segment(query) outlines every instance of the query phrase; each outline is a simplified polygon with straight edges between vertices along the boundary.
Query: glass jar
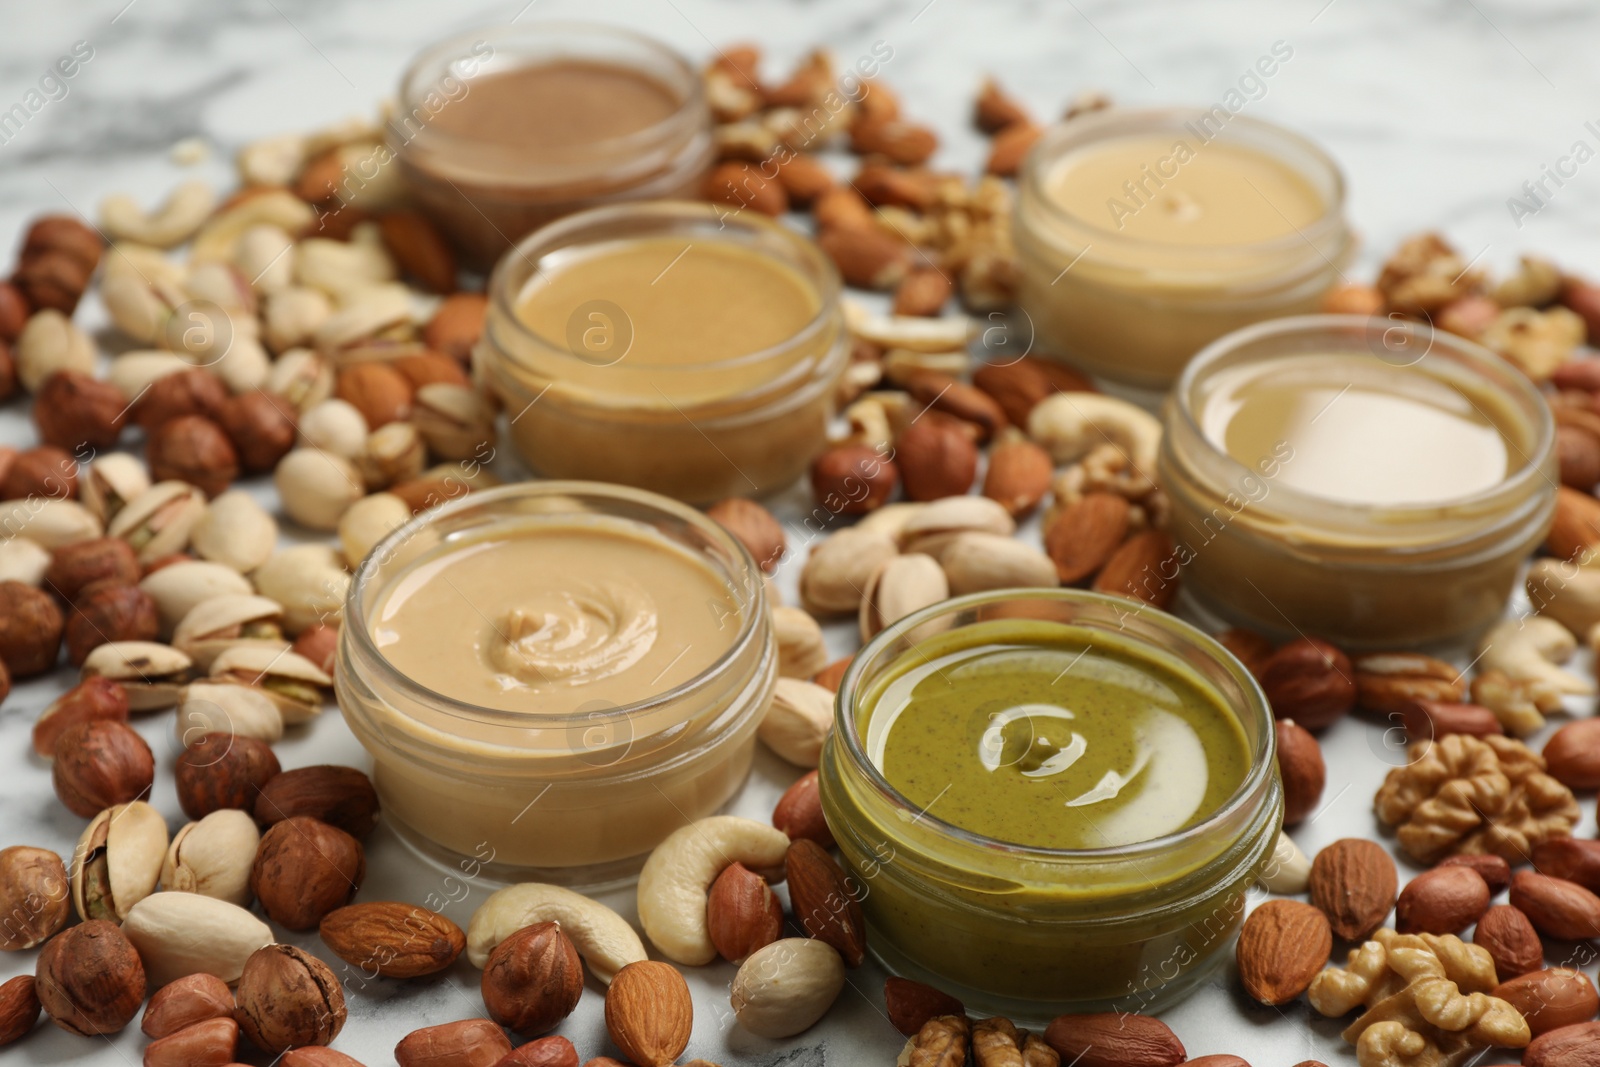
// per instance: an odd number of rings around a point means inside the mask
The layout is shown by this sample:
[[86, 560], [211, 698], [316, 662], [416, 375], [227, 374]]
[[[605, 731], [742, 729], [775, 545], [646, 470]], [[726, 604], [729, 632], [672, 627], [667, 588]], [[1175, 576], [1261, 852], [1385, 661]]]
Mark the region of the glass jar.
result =
[[[1191, 362], [1168, 400], [1157, 477], [1172, 503], [1169, 530], [1177, 542], [1185, 593], [1232, 623], [1284, 637], [1313, 634], [1351, 648], [1442, 646], [1465, 641], [1498, 620], [1517, 581], [1519, 566], [1547, 534], [1557, 488], [1553, 418], [1540, 392], [1513, 365], [1474, 343], [1416, 322], [1348, 316], [1304, 316], [1255, 325], [1218, 340]], [[1283, 484], [1284, 465], [1296, 462], [1297, 441], [1285, 441], [1279, 455], [1255, 464], [1240, 463], [1204, 431], [1206, 407], [1228, 375], [1266, 360], [1329, 355], [1402, 370], [1458, 389], [1482, 416], [1497, 408], [1510, 467], [1500, 484], [1467, 496], [1417, 505], [1346, 503]], [[1324, 452], [1338, 452], [1338, 442], [1324, 442]]]
[[[790, 485], [824, 448], [838, 379], [849, 359], [837, 271], [814, 242], [751, 211], [728, 215], [707, 204], [667, 202], [596, 209], [556, 222], [532, 235], [500, 263], [491, 281], [485, 331], [474, 354], [475, 374], [504, 402], [512, 441], [528, 464], [544, 476], [603, 481], [641, 487], [693, 503], [769, 493]], [[667, 365], [629, 360], [625, 342], [621, 354], [587, 349], [592, 329], [614, 338], [630, 335], [629, 313], [609, 300], [594, 300], [579, 307], [563, 338], [541, 337], [518, 316], [518, 301], [553, 257], [664, 239], [683, 240], [685, 247], [733, 249], [797, 279], [815, 313], [791, 336], [775, 345], [729, 358]], [[717, 291], [706, 298], [719, 303], [741, 301], [738, 291]]]
[[[358, 569], [346, 602], [335, 669], [337, 698], [347, 723], [374, 760], [374, 779], [387, 819], [415, 849], [455, 870], [461, 856], [477, 860], [490, 880], [533, 880], [589, 886], [613, 883], [635, 874], [645, 855], [674, 829], [718, 811], [738, 790], [749, 773], [757, 728], [775, 686], [777, 657], [761, 572], [744, 548], [712, 520], [679, 503], [633, 489], [586, 483], [524, 483], [465, 496], [420, 515], [378, 544]], [[384, 603], [397, 584], [458, 547], [515, 534], [540, 523], [586, 524], [686, 551], [725, 583], [733, 615], [715, 620], [719, 633], [731, 631], [727, 650], [689, 681], [629, 704], [582, 708], [570, 714], [528, 714], [469, 704], [417, 683], [387, 659], [374, 635]]]
[[[1020, 177], [1014, 228], [1021, 269], [1019, 304], [1031, 321], [1038, 353], [1064, 360], [1106, 380], [1142, 390], [1165, 390], [1197, 351], [1223, 334], [1261, 320], [1314, 311], [1352, 254], [1354, 239], [1344, 218], [1344, 181], [1336, 164], [1315, 144], [1281, 127], [1236, 115], [1219, 127], [1211, 112], [1187, 109], [1113, 109], [1074, 118], [1047, 131], [1028, 156]], [[1116, 141], [1136, 137], [1162, 137], [1189, 146], [1196, 158], [1214, 141], [1249, 150], [1284, 167], [1310, 185], [1324, 206], [1321, 217], [1285, 236], [1237, 244], [1172, 243], [1128, 237], [1069, 210], [1049, 194], [1049, 182], [1065, 164]], [[1180, 163], [1165, 155], [1128, 176], [1148, 190], [1182, 172]], [[1275, 207], [1263, 198], [1260, 212], [1274, 218]]]
[[[960, 597], [917, 612], [881, 632], [855, 657], [839, 688], [834, 729], [824, 750], [820, 776], [824, 811], [868, 920], [868, 946], [889, 971], [934, 984], [959, 996], [969, 1008], [1029, 1020], [1092, 1010], [1159, 1011], [1189, 992], [1227, 958], [1244, 914], [1246, 894], [1269, 857], [1282, 822], [1282, 791], [1276, 770], [1273, 719], [1264, 697], [1248, 670], [1211, 638], [1170, 615], [1112, 596], [1067, 589], [993, 591]], [[1024, 846], [969, 833], [908, 802], [870, 761], [861, 729], [869, 712], [862, 697], [931, 631], [946, 634], [959, 628], [997, 628], [1018, 618], [1038, 620], [1078, 640], [1104, 639], [1136, 647], [1148, 659], [1209, 689], [1237, 718], [1250, 753], [1250, 769], [1231, 799], [1189, 828], [1153, 840], [1110, 848], [1073, 850]]]
[[[415, 58], [401, 79], [398, 113], [388, 122], [388, 138], [413, 201], [437, 223], [475, 267], [486, 269], [523, 237], [549, 221], [583, 209], [619, 201], [697, 197], [714, 158], [711, 118], [700, 75], [684, 57], [662, 43], [624, 29], [598, 24], [533, 22], [462, 34], [434, 44]], [[491, 135], [467, 123], [440, 119], [472, 94], [474, 80], [523, 68], [560, 63], [590, 64], [639, 76], [671, 97], [670, 112], [626, 133], [557, 145], [546, 138], [508, 138], [501, 130]]]

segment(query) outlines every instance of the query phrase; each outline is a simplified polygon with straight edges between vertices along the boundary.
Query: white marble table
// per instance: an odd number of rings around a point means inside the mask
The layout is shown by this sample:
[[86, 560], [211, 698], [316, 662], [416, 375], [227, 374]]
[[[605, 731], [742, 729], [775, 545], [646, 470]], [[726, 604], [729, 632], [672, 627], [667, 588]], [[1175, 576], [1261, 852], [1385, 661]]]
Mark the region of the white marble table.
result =
[[[258, 0], [225, 5], [198, 0], [116, 0], [110, 3], [6, 5], [0, 42], [0, 234], [16, 234], [31, 215], [72, 209], [92, 216], [102, 195], [123, 190], [154, 201], [188, 172], [170, 159], [174, 142], [200, 136], [214, 148], [197, 172], [226, 185], [232, 151], [251, 138], [369, 113], [394, 87], [406, 57], [435, 36], [510, 19], [597, 18], [641, 28], [698, 57], [729, 41], [759, 41], [780, 67], [818, 44], [848, 60], [882, 42], [894, 52], [883, 71], [916, 116], [940, 128], [946, 164], [975, 167], [983, 144], [965, 121], [979, 75], [992, 71], [1046, 116], [1081, 89], [1104, 89], [1123, 102], [1207, 104], [1222, 100], [1256, 58], [1282, 40], [1294, 53], [1244, 111], [1296, 127], [1325, 144], [1346, 168], [1350, 215], [1368, 243], [1354, 276], [1366, 275], [1397, 238], [1422, 228], [1441, 228], [1470, 255], [1503, 270], [1521, 250], [1537, 250], [1600, 277], [1600, 162], [1564, 163], [1579, 141], [1599, 150], [1600, 69], [1592, 63], [1600, 9], [1579, 0], [1480, 0], [1379, 4], [1366, 0], [1229, 0], [1201, 5], [1181, 0], [901, 0], [897, 2], [741, 0], [517, 0], [504, 4]], [[871, 965], [858, 972], [826, 1023], [790, 1043], [762, 1042], [733, 1027], [724, 992], [733, 968], [721, 965], [696, 974], [697, 1028], [689, 1052], [722, 1064], [891, 1064], [901, 1041], [881, 1016], [881, 974]], [[1354, 1064], [1335, 1023], [1316, 1019], [1302, 1002], [1280, 1010], [1247, 1007], [1228, 971], [1166, 1017], [1194, 1055], [1235, 1052], [1259, 1067], [1284, 1067], [1307, 1058]], [[63, 682], [21, 684], [0, 710], [0, 845], [27, 843], [69, 852], [83, 824], [54, 800], [46, 767], [28, 753], [30, 723]], [[436, 982], [349, 986], [350, 1020], [337, 1046], [370, 1064], [389, 1063], [392, 1044], [414, 1027], [482, 1014], [474, 970], [464, 963]], [[1396, 755], [1375, 724], [1350, 718], [1324, 737], [1330, 772], [1323, 810], [1295, 835], [1308, 853], [1340, 836], [1376, 834], [1369, 799]], [[446, 911], [463, 924], [487, 890], [465, 887], [422, 865], [385, 829], [371, 841], [365, 899], [425, 899], [430, 892], [463, 897]], [[143, 1043], [135, 1028], [111, 1040], [73, 1038], [46, 1024], [10, 1054], [19, 1063], [137, 1064]], [[365, 760], [333, 710], [279, 746], [284, 766]], [[764, 819], [793, 772], [766, 755], [734, 810]], [[137, 723], [162, 760], [155, 800], [176, 828], [182, 821], [171, 793], [171, 716], [153, 716]], [[24, 121], [4, 117], [78, 41], [93, 52], [64, 90], [47, 84]], [[608, 1051], [594, 988], [562, 1029], [586, 1057]], [[0, 409], [0, 443], [32, 443], [21, 406]], [[0, 957], [0, 979], [33, 969], [33, 954]], [[798, 567], [791, 558], [779, 578], [791, 591]], [[795, 492], [781, 504], [798, 516], [804, 496]], [[840, 653], [852, 647], [849, 633], [830, 634]], [[80, 321], [104, 322], [91, 302]], [[317, 952], [315, 936], [287, 938]], [[1535, 202], [1523, 186], [1545, 180]], [[1592, 813], [1578, 832], [1594, 833]]]

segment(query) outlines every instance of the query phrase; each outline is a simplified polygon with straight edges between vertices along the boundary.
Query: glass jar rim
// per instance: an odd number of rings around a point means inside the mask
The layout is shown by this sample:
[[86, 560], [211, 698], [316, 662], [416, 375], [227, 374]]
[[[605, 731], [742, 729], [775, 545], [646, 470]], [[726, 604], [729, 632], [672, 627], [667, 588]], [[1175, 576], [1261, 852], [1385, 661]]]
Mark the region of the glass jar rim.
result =
[[[1274, 318], [1232, 332], [1206, 346], [1189, 361], [1171, 391], [1168, 402], [1185, 431], [1236, 474], [1249, 475], [1254, 472], [1218, 446], [1203, 432], [1192, 399], [1197, 387], [1211, 368], [1239, 349], [1258, 342], [1295, 337], [1327, 336], [1330, 350], [1340, 353], [1339, 339], [1376, 330], [1383, 336], [1402, 330], [1410, 343], [1423, 343], [1423, 354], [1407, 366], [1416, 366], [1439, 346], [1439, 351], [1446, 352], [1478, 382], [1499, 390], [1507, 383], [1530, 418], [1535, 439], [1531, 455], [1524, 455], [1521, 467], [1497, 485], [1463, 497], [1421, 505], [1367, 505], [1347, 503], [1288, 487], [1275, 487], [1273, 495], [1282, 502], [1271, 510], [1298, 515], [1312, 510], [1327, 520], [1350, 524], [1369, 523], [1375, 514], [1401, 521], [1429, 519], [1446, 509], [1491, 509], [1501, 501], [1526, 495], [1528, 484], [1546, 477], [1537, 460], [1554, 446], [1555, 421], [1547, 403], [1532, 382], [1508, 362], [1477, 343], [1420, 321], [1351, 315], [1321, 314]], [[1383, 359], [1369, 349], [1351, 350], [1347, 354]], [[1503, 375], [1505, 382], [1495, 380], [1497, 372]]]
[[642, 507], [680, 521], [714, 541], [739, 563], [740, 574], [731, 576], [730, 585], [756, 590], [751, 603], [742, 605], [740, 627], [729, 647], [699, 674], [657, 695], [604, 711], [582, 711], [538, 716], [540, 727], [565, 728], [626, 720], [681, 700], [719, 676], [758, 636], [765, 600], [764, 577], [749, 551], [720, 525], [695, 508], [646, 490], [600, 482], [535, 480], [469, 493], [419, 514], [375, 544], [355, 572], [345, 602], [341, 633], [351, 637], [363, 662], [375, 670], [385, 685], [450, 717], [489, 726], [525, 730], [530, 726], [528, 713], [489, 707], [458, 699], [418, 683], [395, 666], [375, 643], [361, 599], [379, 565], [399, 546], [441, 521], [475, 507], [525, 499], [571, 497], [608, 499]]
[[1094, 237], [1086, 246], [1098, 243], [1128, 249], [1174, 249], [1190, 256], [1225, 255], [1259, 256], [1291, 251], [1301, 246], [1316, 249], [1313, 237], [1341, 224], [1347, 192], [1344, 174], [1332, 156], [1310, 138], [1275, 123], [1237, 114], [1229, 118], [1229, 128], [1240, 128], [1290, 146], [1306, 154], [1323, 169], [1332, 191], [1322, 213], [1314, 222], [1289, 234], [1267, 240], [1237, 244], [1182, 244], [1121, 235], [1096, 227], [1049, 196], [1043, 187], [1046, 157], [1057, 158], [1081, 144], [1136, 130], [1141, 124], [1153, 127], [1192, 120], [1212, 114], [1209, 110], [1191, 107], [1111, 108], [1061, 121], [1046, 131], [1029, 152], [1020, 183], [1031, 201], [1039, 205], [1049, 217], [1072, 230]]
[[[595, 140], [592, 144], [597, 151], [626, 155], [630, 149], [647, 146], [662, 135], [663, 130], [682, 120], [682, 116], [696, 113], [705, 106], [705, 91], [703, 81], [686, 58], [674, 48], [650, 36], [629, 28], [596, 21], [570, 20], [532, 21], [522, 25], [505, 24], [485, 27], [452, 35], [425, 47], [410, 60], [401, 76], [400, 106], [408, 110], [416, 101], [417, 83], [429, 68], [441, 61], [447, 63], [481, 40], [489, 43], [527, 36], [552, 37], [562, 34], [581, 35], [624, 41], [641, 48], [673, 68], [687, 87], [673, 112], [655, 123], [629, 133]], [[481, 139], [463, 134], [434, 130], [430, 136], [446, 143], [478, 143]]]
[[[864, 781], [885, 801], [901, 811], [918, 813], [917, 821], [930, 823], [959, 844], [1044, 862], [1102, 862], [1131, 859], [1180, 847], [1208, 835], [1250, 805], [1275, 770], [1276, 740], [1272, 710], [1253, 675], [1229, 650], [1196, 626], [1168, 613], [1120, 596], [1077, 589], [1039, 587], [990, 590], [944, 600], [906, 616], [882, 630], [855, 655], [842, 678], [835, 700], [834, 729]], [[1033, 599], [1102, 607], [1124, 624], [1134, 616], [1217, 660], [1246, 693], [1249, 716], [1258, 720], [1259, 740], [1251, 754], [1251, 768], [1227, 800], [1192, 826], [1144, 841], [1093, 849], [1065, 849], [1008, 842], [958, 827], [921, 809], [890, 783], [866, 754], [855, 720], [854, 703], [866, 666], [909, 632], [941, 616], [1019, 599]], [[1118, 632], [1149, 644], [1124, 628]]]
[[[719, 232], [742, 226], [747, 232], [776, 239], [788, 246], [814, 275], [806, 279], [816, 285], [819, 307], [811, 319], [790, 337], [762, 349], [721, 360], [651, 367], [651, 374], [715, 374], [770, 360], [784, 351], [800, 346], [828, 328], [837, 316], [842, 284], [838, 269], [813, 241], [787, 226], [743, 208], [724, 212], [717, 205], [683, 200], [658, 200], [612, 204], [580, 211], [554, 221], [534, 231], [508, 251], [496, 265], [489, 283], [489, 296], [499, 317], [521, 340], [563, 359], [582, 361], [582, 357], [528, 327], [516, 313], [516, 297], [509, 274], [516, 259], [539, 271], [538, 261], [545, 253], [584, 244], [579, 240], [542, 248], [587, 229], [630, 219], [665, 226], [673, 224], [692, 226], [714, 221]], [[516, 287], [518, 292], [528, 283], [526, 278]]]

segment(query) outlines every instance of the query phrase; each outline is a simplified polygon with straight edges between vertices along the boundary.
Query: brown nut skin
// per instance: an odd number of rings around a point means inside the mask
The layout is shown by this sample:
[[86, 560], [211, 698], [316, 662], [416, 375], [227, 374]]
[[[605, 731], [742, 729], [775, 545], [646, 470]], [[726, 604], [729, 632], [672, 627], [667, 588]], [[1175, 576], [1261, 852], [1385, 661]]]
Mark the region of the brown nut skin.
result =
[[618, 971], [606, 993], [605, 1024], [614, 1044], [638, 1067], [664, 1067], [675, 1062], [687, 1046], [691, 1035], [693, 1019], [692, 999], [686, 981], [676, 968], [664, 962], [646, 960], [628, 964]]
[[345, 1054], [322, 1046], [307, 1046], [287, 1051], [277, 1060], [278, 1067], [366, 1067], [360, 1062]]
[[342, 989], [336, 976], [320, 959], [292, 945], [272, 944], [257, 950], [246, 962], [236, 988], [234, 1017], [246, 1037], [258, 1047], [274, 1055], [295, 1047], [330, 1044], [346, 1022], [347, 1011]]
[[0, 660], [0, 704], [3, 704], [5, 700], [9, 695], [12, 683], [9, 670], [5, 665], [3, 660]]
[[187, 415], [198, 415], [221, 422], [228, 397], [227, 389], [220, 378], [206, 369], [192, 368], [165, 375], [156, 380], [134, 401], [131, 413], [132, 420], [148, 433], [170, 420]]
[[228, 1067], [235, 1062], [240, 1032], [239, 1024], [230, 1017], [203, 1020], [152, 1042], [144, 1050], [143, 1067]]
[[35, 989], [36, 981], [33, 975], [19, 975], [0, 984], [0, 1048], [10, 1044], [27, 1035], [37, 1023], [42, 1008]]
[[978, 448], [971, 435], [947, 420], [933, 418], [926, 414], [902, 432], [896, 442], [896, 457], [907, 498], [914, 501], [929, 501], [966, 493], [974, 483], [977, 471]]
[[1277, 718], [1291, 718], [1308, 730], [1323, 730], [1348, 713], [1355, 704], [1356, 690], [1353, 665], [1345, 654], [1330, 643], [1314, 638], [1301, 638], [1278, 649], [1262, 666], [1260, 681]]
[[1277, 745], [1277, 759], [1284, 790], [1284, 825], [1291, 828], [1302, 822], [1316, 809], [1326, 784], [1326, 767], [1319, 744], [1314, 736], [1291, 719], [1279, 719], [1276, 723]]
[[13, 678], [19, 679], [41, 674], [53, 668], [58, 656], [64, 624], [61, 612], [49, 594], [17, 581], [0, 581], [0, 660], [4, 661]]
[[826, 849], [833, 849], [835, 841], [823, 814], [820, 796], [820, 779], [818, 771], [813, 770], [804, 775], [786, 790], [773, 811], [772, 823], [792, 840], [801, 839], [812, 840]]
[[348, 366], [339, 371], [336, 386], [336, 395], [357, 408], [365, 418], [369, 429], [375, 430], [391, 422], [403, 420], [409, 417], [413, 401], [413, 388], [404, 376], [393, 368], [382, 362], [364, 362]]
[[1326, 914], [1335, 935], [1346, 941], [1362, 941], [1382, 924], [1398, 897], [1398, 872], [1393, 859], [1385, 849], [1374, 841], [1358, 838], [1346, 838], [1335, 841], [1318, 852], [1312, 863], [1308, 887], [1310, 902]]
[[28, 260], [47, 253], [59, 253], [77, 261], [88, 273], [97, 267], [104, 249], [104, 242], [97, 231], [77, 216], [60, 214], [48, 214], [35, 219], [24, 235], [19, 260]]
[[21, 951], [37, 947], [65, 928], [71, 917], [70, 885], [64, 864], [57, 854], [49, 850], [19, 845], [0, 850], [0, 906], [4, 917], [0, 919], [0, 950]]
[[1600, 720], [1582, 719], [1562, 725], [1546, 742], [1541, 753], [1547, 764], [1548, 773], [1558, 781], [1572, 789], [1586, 791], [1600, 788]]
[[1542, 935], [1559, 940], [1588, 940], [1600, 936], [1600, 897], [1577, 883], [1524, 870], [1516, 872], [1510, 884], [1509, 903], [1523, 912]]
[[153, 479], [157, 481], [178, 480], [197, 486], [210, 498], [219, 495], [237, 478], [240, 469], [238, 453], [226, 432], [215, 421], [200, 415], [183, 415], [164, 422], [150, 433], [147, 443], [147, 457]]
[[1600, 890], [1600, 841], [1575, 838], [1553, 838], [1535, 844], [1532, 853], [1533, 865], [1539, 873], [1574, 882], [1592, 891]]
[[315, 929], [327, 914], [350, 903], [365, 878], [365, 857], [360, 842], [345, 832], [306, 816], [297, 816], [272, 825], [262, 836], [250, 878], [251, 887], [267, 916], [292, 931]]
[[884, 990], [885, 1012], [894, 1028], [907, 1037], [915, 1036], [929, 1020], [946, 1015], [966, 1015], [961, 1001], [949, 994], [925, 984], [897, 976], [886, 978]]
[[198, 820], [217, 810], [236, 809], [252, 812], [262, 787], [282, 770], [270, 745], [264, 741], [223, 732], [213, 732], [196, 737], [177, 758], [175, 765], [176, 786], [180, 807], [191, 820]]
[[138, 1013], [146, 993], [146, 976], [137, 952], [115, 924], [104, 920], [90, 920], [67, 929], [46, 943], [37, 960], [36, 990], [44, 1010], [59, 1027], [72, 1033], [89, 1036], [117, 1033]]
[[470, 1019], [462, 1021], [427, 1027], [414, 1031], [401, 1040], [394, 1049], [394, 1058], [399, 1067], [494, 1067], [512, 1048], [510, 1040], [499, 1026], [487, 1019]]
[[1187, 1059], [1184, 1046], [1166, 1024], [1153, 1017], [1116, 1012], [1059, 1015], [1044, 1029], [1044, 1040], [1061, 1058], [1063, 1063], [1072, 1063], [1080, 1067], [1174, 1067]]
[[339, 627], [319, 623], [301, 632], [296, 638], [290, 650], [305, 658], [331, 676], [334, 672], [339, 636]]
[[1596, 1050], [1600, 1043], [1600, 1021], [1590, 1021], [1559, 1028], [1534, 1038], [1523, 1052], [1522, 1063], [1525, 1067], [1590, 1067], [1596, 1060]]
[[1479, 920], [1473, 935], [1473, 943], [1489, 952], [1494, 961], [1497, 975], [1503, 979], [1539, 970], [1543, 965], [1544, 952], [1541, 940], [1526, 916], [1517, 908], [1504, 904], [1491, 907]]
[[845, 444], [828, 450], [815, 460], [810, 469], [810, 481], [814, 497], [818, 504], [832, 514], [854, 515], [865, 514], [882, 506], [892, 497], [900, 477], [898, 467], [890, 457], [865, 444]]
[[1424, 872], [1407, 883], [1396, 901], [1395, 928], [1402, 933], [1457, 934], [1476, 921], [1488, 908], [1491, 894], [1488, 885], [1476, 871], [1462, 866], [1440, 866]]
[[454, 293], [441, 302], [433, 317], [422, 329], [423, 340], [429, 348], [453, 358], [464, 364], [469, 363], [472, 350], [482, 334], [487, 310], [487, 299], [482, 293]]
[[57, 741], [52, 768], [52, 781], [57, 796], [71, 812], [85, 818], [92, 818], [109, 807], [148, 797], [153, 783], [155, 768], [152, 752], [141, 736], [127, 724], [112, 719], [82, 723], [67, 730]]
[[786, 535], [780, 522], [761, 504], [744, 498], [732, 497], [715, 503], [707, 509], [707, 515], [720, 525], [746, 548], [764, 573], [770, 574], [775, 571], [786, 550]]
[[129, 717], [129, 704], [126, 690], [120, 684], [99, 675], [87, 678], [52, 702], [35, 722], [32, 733], [33, 751], [42, 758], [53, 759], [56, 744], [62, 734], [79, 723], [104, 720], [127, 722]]
[[68, 451], [55, 445], [47, 444], [17, 452], [12, 458], [0, 482], [0, 499], [21, 499], [31, 497], [72, 499], [77, 493], [79, 471], [77, 462]]
[[1501, 857], [1490, 854], [1469, 854], [1448, 857], [1435, 865], [1439, 867], [1467, 867], [1477, 872], [1487, 885], [1492, 896], [1509, 887], [1511, 877], [1510, 864]]
[[575, 947], [556, 922], [542, 922], [522, 929], [496, 946], [485, 965], [480, 985], [485, 1006], [494, 1021], [525, 1037], [534, 1037], [552, 1030], [576, 1008], [583, 989], [583, 968]]
[[1560, 1028], [1589, 1021], [1600, 1011], [1600, 996], [1587, 976], [1573, 968], [1559, 967], [1527, 973], [1504, 981], [1492, 991], [1492, 995], [1508, 1002], [1523, 1015], [1534, 1037]]
[[520, 1046], [495, 1063], [494, 1067], [579, 1067], [579, 1058], [576, 1048], [569, 1039], [561, 1036], [551, 1036], [537, 1039]]
[[467, 386], [471, 385], [471, 379], [461, 363], [449, 356], [434, 351], [400, 357], [390, 361], [390, 365], [404, 376], [415, 391], [426, 385], [439, 383]]
[[149, 1038], [158, 1039], [177, 1032], [196, 1023], [219, 1018], [232, 1019], [235, 1005], [233, 992], [223, 980], [211, 974], [197, 973], [177, 979], [154, 992], [145, 1008], [141, 1021], [141, 1030]]
[[318, 928], [322, 940], [339, 958], [363, 971], [391, 978], [413, 978], [433, 974], [448, 968], [466, 948], [465, 932], [445, 917], [420, 906], [397, 902], [365, 902], [340, 908], [324, 917]]
[[0, 281], [0, 340], [7, 347], [18, 338], [31, 312], [26, 299], [19, 288], [12, 281]]
[[379, 811], [379, 800], [370, 779], [358, 769], [339, 765], [317, 765], [284, 772], [266, 782], [254, 804], [254, 817], [264, 827], [269, 827], [285, 819], [298, 816], [308, 816], [359, 838], [366, 838], [376, 825]]
[[217, 420], [229, 435], [243, 470], [248, 473], [259, 473], [271, 470], [296, 445], [297, 423], [292, 404], [259, 389], [226, 398]]
[[724, 959], [737, 964], [781, 936], [783, 923], [782, 907], [765, 879], [735, 861], [722, 871], [710, 887], [707, 906], [707, 923], [710, 940]]
[[68, 255], [47, 251], [21, 261], [12, 277], [12, 281], [22, 290], [29, 304], [36, 309], [52, 309], [71, 317], [88, 284], [93, 270]]
[[59, 371], [50, 375], [39, 388], [31, 410], [40, 438], [44, 443], [75, 452], [81, 448], [98, 452], [109, 450], [116, 444], [126, 424], [128, 399], [116, 386], [78, 371]]
[[73, 603], [85, 587], [98, 581], [111, 580], [127, 585], [137, 584], [142, 575], [136, 552], [128, 542], [120, 538], [102, 537], [67, 545], [54, 551], [52, 561], [45, 574], [44, 583], [67, 603]]
[[159, 614], [153, 597], [138, 586], [107, 579], [92, 584], [82, 590], [65, 624], [64, 635], [69, 661], [75, 666], [81, 666], [90, 653], [102, 644], [121, 641], [154, 641], [160, 632]]

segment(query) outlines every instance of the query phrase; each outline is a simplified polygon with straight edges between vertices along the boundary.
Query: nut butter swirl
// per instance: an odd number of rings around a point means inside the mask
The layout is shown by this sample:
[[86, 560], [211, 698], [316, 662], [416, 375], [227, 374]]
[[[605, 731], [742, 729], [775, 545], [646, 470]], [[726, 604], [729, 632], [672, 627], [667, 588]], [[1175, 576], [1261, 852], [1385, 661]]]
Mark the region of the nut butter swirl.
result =
[[506, 613], [485, 641], [489, 661], [503, 674], [503, 685], [535, 688], [578, 685], [621, 674], [641, 661], [655, 645], [659, 632], [659, 615], [653, 596], [639, 584], [620, 576], [601, 583], [579, 583], [570, 588], [540, 590]]

